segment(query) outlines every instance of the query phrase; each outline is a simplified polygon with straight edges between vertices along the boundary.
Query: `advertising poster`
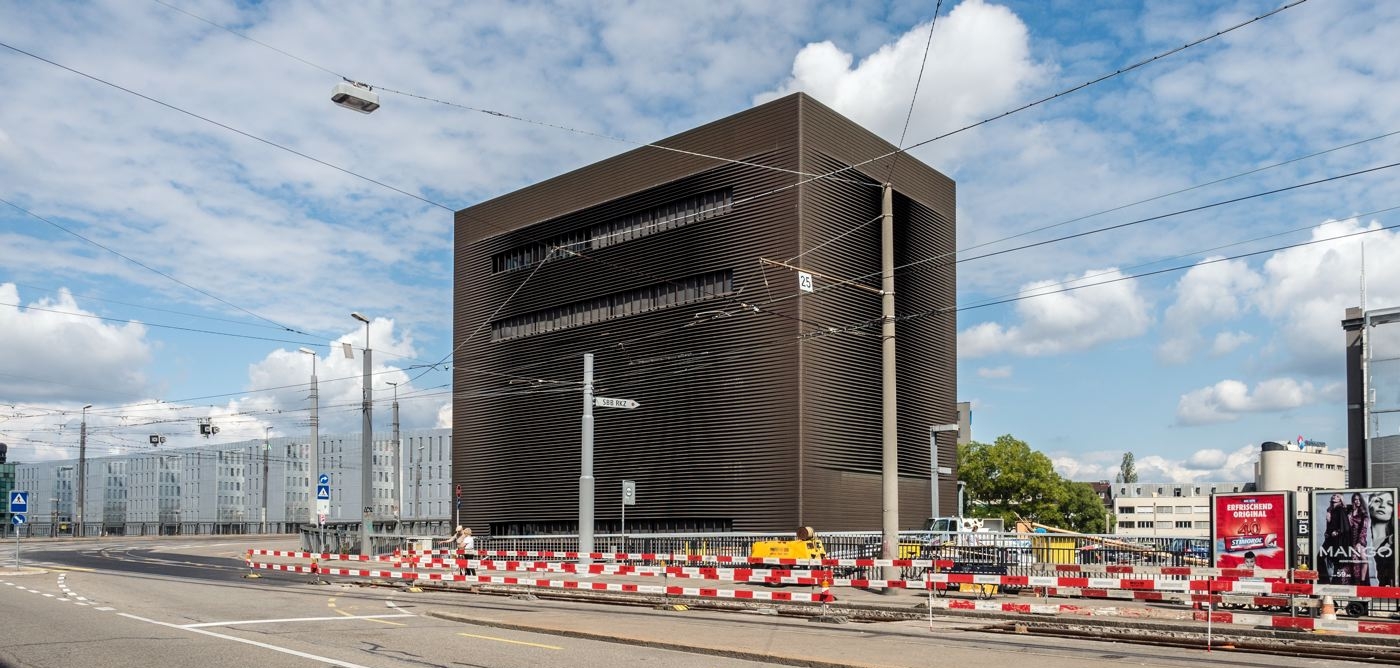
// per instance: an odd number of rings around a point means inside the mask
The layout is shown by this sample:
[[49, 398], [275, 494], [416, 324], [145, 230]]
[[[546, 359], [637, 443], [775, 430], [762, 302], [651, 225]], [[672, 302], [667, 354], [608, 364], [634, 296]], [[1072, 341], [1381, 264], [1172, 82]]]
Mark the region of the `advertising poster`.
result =
[[1290, 492], [1261, 492], [1257, 493], [1222, 494], [1212, 495], [1212, 554], [1214, 566], [1221, 568], [1287, 569], [1291, 567], [1291, 549], [1290, 530], [1294, 522]]
[[1368, 489], [1318, 490], [1313, 491], [1311, 510], [1314, 568], [1318, 571], [1320, 583], [1362, 586], [1395, 586], [1397, 581], [1394, 532], [1395, 501], [1398, 491], [1394, 488], [1372, 488]]

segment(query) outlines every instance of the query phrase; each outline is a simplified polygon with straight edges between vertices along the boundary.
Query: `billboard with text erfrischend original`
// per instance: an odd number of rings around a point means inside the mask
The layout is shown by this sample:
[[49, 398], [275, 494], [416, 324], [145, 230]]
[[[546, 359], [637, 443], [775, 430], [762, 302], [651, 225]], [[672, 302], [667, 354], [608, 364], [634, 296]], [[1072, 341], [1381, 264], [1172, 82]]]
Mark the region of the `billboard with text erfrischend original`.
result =
[[1253, 493], [1212, 494], [1211, 536], [1213, 566], [1220, 568], [1287, 569], [1291, 567], [1293, 517], [1291, 492], [1253, 492]]

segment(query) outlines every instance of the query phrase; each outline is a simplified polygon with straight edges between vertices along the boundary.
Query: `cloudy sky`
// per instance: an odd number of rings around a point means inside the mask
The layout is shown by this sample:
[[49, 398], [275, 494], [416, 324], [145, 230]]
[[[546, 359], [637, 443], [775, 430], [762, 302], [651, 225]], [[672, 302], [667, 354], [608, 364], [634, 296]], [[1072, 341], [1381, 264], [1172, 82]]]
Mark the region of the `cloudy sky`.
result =
[[[1052, 456], [1064, 474], [1084, 481], [1112, 476], [1123, 451], [1134, 451], [1144, 480], [1246, 480], [1260, 441], [1300, 437], [1345, 445], [1342, 312], [1360, 302], [1364, 252], [1368, 306], [1400, 304], [1400, 194], [1400, 56], [1400, 3], [1310, 0], [1181, 51], [1172, 50], [1268, 13], [1285, 2], [1087, 2], [966, 0], [943, 4], [934, 24], [934, 2], [799, 1], [374, 3], [190, 0], [47, 3], [0, 0], [0, 347], [0, 437], [20, 461], [73, 457], [84, 404], [96, 453], [138, 450], [157, 432], [178, 446], [198, 443], [194, 420], [211, 416], [230, 440], [306, 433], [311, 349], [316, 350], [324, 432], [357, 430], [360, 360], [343, 357], [340, 342], [363, 346], [365, 330], [349, 313], [369, 314], [379, 402], [398, 381], [405, 429], [449, 425], [449, 373], [433, 365], [450, 355], [452, 211], [795, 91], [804, 91], [891, 141], [958, 181], [960, 398], [974, 403], [974, 438], [1011, 433]], [[327, 98], [342, 76], [378, 86], [384, 108], [368, 116], [336, 108]], [[1146, 65], [949, 137], [929, 140], [1161, 55]]]

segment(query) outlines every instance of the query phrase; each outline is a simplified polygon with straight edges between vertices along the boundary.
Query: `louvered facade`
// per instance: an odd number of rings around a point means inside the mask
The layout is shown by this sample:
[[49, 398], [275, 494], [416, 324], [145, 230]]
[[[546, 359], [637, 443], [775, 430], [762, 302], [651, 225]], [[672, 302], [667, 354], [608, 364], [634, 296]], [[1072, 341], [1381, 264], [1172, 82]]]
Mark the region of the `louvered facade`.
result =
[[[880, 297], [863, 289], [831, 286], [842, 279], [880, 286], [880, 185], [888, 178], [894, 187], [896, 266], [929, 260], [896, 272], [901, 525], [916, 528], [929, 513], [929, 426], [957, 422], [954, 290], [954, 182], [908, 156], [866, 162], [894, 147], [805, 95], [795, 94], [658, 142], [676, 152], [646, 146], [457, 212], [454, 314], [454, 482], [463, 485], [462, 523], [493, 534], [577, 531], [581, 441], [583, 352], [595, 353], [595, 394], [641, 402], [637, 409], [594, 408], [597, 531], [619, 529], [621, 480], [637, 481], [637, 504], [627, 508], [627, 531], [786, 530], [805, 524], [824, 530], [879, 529], [881, 521]], [[791, 263], [819, 275], [814, 293], [800, 293], [796, 272], [759, 262], [795, 258]], [[955, 433], [939, 434], [939, 463], [953, 465]], [[954, 508], [954, 476], [942, 476], [940, 508]], [[831, 178], [804, 177], [846, 169]]]

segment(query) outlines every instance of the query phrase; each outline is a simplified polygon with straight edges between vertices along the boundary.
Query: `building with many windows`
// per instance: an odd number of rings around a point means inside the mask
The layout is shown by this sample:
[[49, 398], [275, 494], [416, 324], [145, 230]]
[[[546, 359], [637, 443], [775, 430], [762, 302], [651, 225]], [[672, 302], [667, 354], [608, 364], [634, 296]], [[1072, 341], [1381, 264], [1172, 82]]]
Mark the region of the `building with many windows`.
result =
[[[800, 92], [459, 211], [455, 215], [454, 374], [455, 482], [463, 487], [462, 523], [493, 533], [577, 532], [580, 509], [583, 355], [593, 353], [595, 394], [638, 402], [638, 408], [598, 407], [593, 417], [596, 530], [619, 529], [621, 481], [636, 481], [636, 505], [626, 508], [627, 527], [638, 531], [864, 529], [882, 525], [882, 196], [890, 183], [895, 300], [899, 525], [920, 527], [930, 511], [930, 426], [957, 423], [955, 273], [950, 257], [955, 247], [955, 190], [953, 181]], [[955, 433], [937, 433], [938, 465], [955, 468]], [[940, 475], [939, 506], [955, 508], [957, 473]]]
[[[149, 450], [131, 454], [88, 458], [83, 518], [85, 535], [113, 534], [136, 535], [188, 533], [256, 533], [265, 530], [270, 533], [294, 532], [301, 525], [315, 521], [314, 482], [310, 478], [308, 439], [295, 437], [278, 437], [188, 448]], [[400, 474], [396, 482], [393, 467], [394, 444], [391, 439], [375, 441], [373, 503], [379, 516], [400, 520], [405, 526], [437, 529], [450, 522], [451, 429], [403, 431]], [[30, 530], [33, 535], [61, 535], [74, 531], [77, 459], [15, 464], [15, 488], [30, 492]], [[359, 521], [360, 435], [321, 435], [320, 440], [320, 470], [330, 477], [331, 500], [327, 523]]]
[[1209, 535], [1211, 513], [1210, 494], [1254, 491], [1254, 483], [1238, 482], [1149, 483], [1118, 483], [1112, 485], [1113, 511], [1118, 520], [1116, 533], [1125, 536], [1188, 538], [1205, 537]]

